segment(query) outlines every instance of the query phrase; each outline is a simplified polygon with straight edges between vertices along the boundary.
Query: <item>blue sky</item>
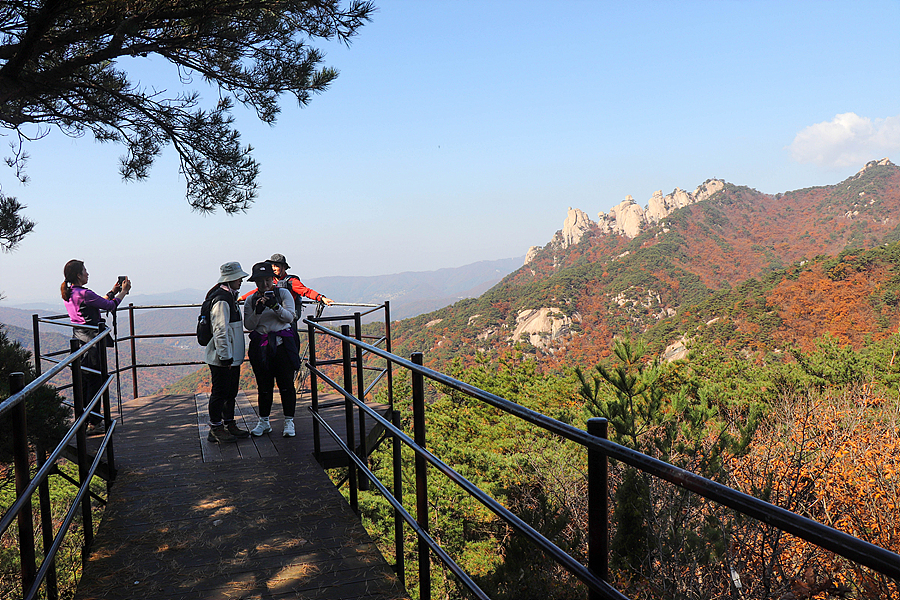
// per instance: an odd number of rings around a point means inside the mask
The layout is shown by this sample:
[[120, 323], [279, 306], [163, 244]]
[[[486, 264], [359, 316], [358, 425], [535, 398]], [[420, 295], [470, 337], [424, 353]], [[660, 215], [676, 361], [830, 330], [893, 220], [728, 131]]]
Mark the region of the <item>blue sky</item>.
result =
[[[167, 152], [144, 182], [122, 183], [117, 171], [122, 148], [53, 133], [28, 145], [30, 182], [25, 186], [0, 162], [1, 190], [22, 202], [38, 227], [14, 252], [0, 255], [0, 289], [7, 304], [57, 300], [63, 264], [72, 257], [86, 260], [95, 292], [106, 291], [118, 274], [130, 274], [137, 294], [209, 287], [223, 261], [239, 260], [245, 268], [280, 251], [301, 278], [422, 271], [523, 255], [531, 245], [544, 245], [561, 226], [570, 205], [594, 217], [631, 195], [644, 207], [654, 191], [692, 190], [711, 176], [771, 193], [840, 182], [871, 160], [887, 157], [900, 163], [900, 1], [669, 1], [645, 2], [380, 0], [378, 12], [349, 47], [328, 44], [326, 62], [342, 72], [331, 88], [301, 109], [288, 97], [275, 127], [264, 126], [245, 110], [236, 111], [238, 128], [262, 165], [259, 198], [248, 214], [203, 216], [189, 210], [173, 152]], [[170, 67], [142, 60], [132, 67], [144, 84], [175, 88]], [[198, 80], [191, 86], [212, 103], [217, 95]]]

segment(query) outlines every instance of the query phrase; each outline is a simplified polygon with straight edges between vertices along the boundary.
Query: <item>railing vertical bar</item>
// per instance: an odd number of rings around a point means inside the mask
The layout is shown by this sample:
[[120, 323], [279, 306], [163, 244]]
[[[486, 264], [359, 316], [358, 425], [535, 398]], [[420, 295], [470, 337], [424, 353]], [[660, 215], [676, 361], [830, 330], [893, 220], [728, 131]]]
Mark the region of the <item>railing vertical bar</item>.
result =
[[[342, 340], [342, 346], [344, 389], [352, 395], [353, 383], [350, 344], [346, 340]], [[358, 514], [359, 512], [358, 502], [357, 469], [353, 462], [349, 460], [348, 469], [348, 478], [350, 494], [350, 504], [353, 511]], [[345, 399], [346, 429], [347, 446], [352, 450], [355, 443], [353, 404], [349, 399]], [[341, 325], [341, 334], [349, 338], [349, 325]]]
[[[608, 582], [608, 559], [609, 555], [608, 540], [608, 459], [605, 453], [599, 450], [588, 449], [588, 567], [595, 575]], [[607, 439], [608, 421], [604, 418], [592, 418], [587, 421], [587, 430], [590, 435]], [[602, 597], [598, 591], [589, 590], [589, 600], [598, 600]]]
[[[44, 556], [46, 561], [52, 547], [54, 535], [52, 513], [52, 504], [48, 479], [44, 478], [40, 484], [38, 493], [41, 519], [41, 528]], [[34, 340], [34, 354], [35, 374], [38, 378], [42, 372], [42, 352], [40, 340], [40, 316], [36, 313], [32, 315]], [[50, 564], [47, 570], [46, 583], [46, 592], [48, 600], [57, 600], [59, 596], [55, 558]], [[47, 455], [46, 449], [38, 442], [36, 449], [37, 468], [40, 469], [46, 461]]]
[[41, 360], [42, 352], [40, 340], [40, 324], [39, 315], [36, 313], [32, 315], [33, 327], [34, 349], [34, 354], [35, 376], [37, 377], [42, 374], [42, 369]]
[[[390, 301], [384, 301], [385, 337], [385, 348], [388, 353], [392, 353], [391, 331], [390, 310]], [[393, 389], [393, 376], [392, 372], [393, 362], [387, 359], [387, 389], [389, 405], [393, 411], [394, 406]]]
[[123, 418], [123, 412], [121, 386], [121, 374], [118, 341], [119, 334], [118, 333], [117, 312], [113, 311], [113, 336], [112, 338], [114, 347], [116, 384], [116, 393], [119, 420]]
[[[365, 400], [364, 364], [362, 347], [359, 345], [355, 345], [355, 357], [357, 376], [357, 388], [360, 399], [364, 404]], [[366, 434], [365, 412], [361, 409], [358, 410], [359, 428], [359, 444], [356, 448], [357, 455], [363, 462], [367, 461], [368, 453]], [[356, 340], [361, 341], [362, 337], [361, 312], [355, 312], [353, 317]], [[361, 470], [359, 476], [359, 489], [365, 491], [369, 489], [369, 480]]]
[[[84, 412], [84, 387], [82, 383], [83, 375], [81, 369], [82, 358], [76, 358], [71, 365], [72, 371], [74, 416], [77, 421]], [[86, 435], [87, 419], [76, 433], [79, 479], [81, 486], [89, 485], [86, 481], [88, 477], [89, 466], [86, 444]], [[87, 562], [89, 548], [93, 540], [93, 532], [90, 499], [90, 494], [84, 494], [82, 501], [82, 520], [84, 539], [82, 550], [82, 563]], [[79, 349], [80, 343], [78, 339], [73, 337], [70, 341], [70, 348], [73, 353]]]
[[[316, 372], [316, 348], [315, 343], [316, 333], [312, 323], [307, 322], [308, 338], [308, 346], [309, 380], [311, 400], [311, 406], [313, 413], [318, 414], [318, 388]], [[314, 455], [317, 461], [321, 461], [321, 444], [319, 422], [313, 418], [313, 433]]]
[[[414, 428], [414, 442], [422, 448], [426, 448], [426, 434], [424, 376], [418, 372], [412, 372], [412, 393]], [[425, 532], [429, 531], [427, 473], [427, 463], [425, 458], [417, 453], [415, 459], [416, 483], [416, 500], [417, 522]], [[418, 548], [420, 600], [430, 600], [431, 594], [430, 550], [428, 544], [419, 536]], [[410, 360], [415, 364], [421, 366], [423, 362], [423, 355], [420, 351], [411, 354]]]
[[[111, 436], [107, 445], [107, 464], [108, 468], [107, 487], [107, 491], [110, 490], [116, 473], [115, 462], [114, 443]], [[108, 337], [99, 343], [101, 380], [105, 382], [109, 379], [107, 342], [112, 338]], [[105, 431], [109, 431], [112, 426], [110, 393], [108, 384], [106, 385], [102, 397], [102, 401]], [[105, 324], [101, 322], [99, 332], [103, 333], [107, 328]], [[119, 410], [121, 417], [121, 405], [120, 403]]]
[[[24, 400], [15, 405], [12, 411], [15, 482], [17, 497], [21, 497], [30, 484], [30, 467], [25, 402]], [[36, 562], [32, 510], [30, 497], [17, 514], [21, 578], [22, 577], [23, 594], [32, 586], [36, 575]], [[25, 386], [23, 372], [15, 372], [10, 374], [8, 379], [10, 395], [20, 392]]]
[[[40, 484], [39, 491], [42, 537], [43, 542], [44, 560], [49, 556], [53, 545], [54, 535], [52, 513], [52, 508], [48, 478], [45, 477]], [[55, 560], [55, 556], [48, 568], [45, 581], [48, 600], [57, 600], [59, 596]], [[37, 464], [39, 471], [47, 461], [47, 450], [40, 445], [36, 449]]]
[[136, 347], [135, 330], [134, 307], [134, 303], [129, 303], [128, 309], [129, 317], [130, 342], [131, 356], [131, 365], [133, 389], [133, 398], [139, 398], [138, 389], [137, 374]]
[[[399, 510], [395, 508], [394, 513], [395, 545], [395, 572], [401, 586], [405, 589], [406, 585], [405, 576], [404, 537], [403, 526], [404, 520]], [[402, 505], [403, 499], [402, 472], [402, 440], [394, 433], [392, 442], [393, 474], [393, 494], [399, 504]], [[398, 430], [401, 426], [401, 420], [400, 411], [391, 409], [391, 422]]]

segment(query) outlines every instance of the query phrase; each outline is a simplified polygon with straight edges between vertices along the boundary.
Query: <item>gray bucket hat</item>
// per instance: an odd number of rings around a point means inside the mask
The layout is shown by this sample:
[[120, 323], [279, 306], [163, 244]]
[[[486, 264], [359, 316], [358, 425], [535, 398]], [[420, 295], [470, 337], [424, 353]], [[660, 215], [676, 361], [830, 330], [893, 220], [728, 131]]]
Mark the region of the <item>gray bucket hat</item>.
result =
[[218, 279], [218, 283], [226, 283], [250, 276], [243, 271], [239, 262], [228, 262], [220, 266], [220, 278]]
[[269, 260], [269, 262], [274, 263], [280, 263], [284, 265], [284, 269], [289, 269], [290, 265], [288, 264], [284, 255], [279, 253], [275, 253], [277, 254], [273, 254]]

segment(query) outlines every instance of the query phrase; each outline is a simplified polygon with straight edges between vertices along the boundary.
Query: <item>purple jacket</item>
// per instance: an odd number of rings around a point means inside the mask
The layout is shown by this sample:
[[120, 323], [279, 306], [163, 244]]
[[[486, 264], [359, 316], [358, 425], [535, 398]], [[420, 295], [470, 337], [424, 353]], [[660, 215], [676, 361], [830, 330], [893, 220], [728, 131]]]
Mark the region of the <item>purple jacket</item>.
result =
[[98, 325], [101, 319], [100, 314], [100, 310], [110, 311], [115, 310], [121, 301], [117, 297], [111, 300], [98, 295], [89, 289], [74, 285], [71, 289], [71, 295], [69, 300], [64, 303], [72, 322], [78, 324]]

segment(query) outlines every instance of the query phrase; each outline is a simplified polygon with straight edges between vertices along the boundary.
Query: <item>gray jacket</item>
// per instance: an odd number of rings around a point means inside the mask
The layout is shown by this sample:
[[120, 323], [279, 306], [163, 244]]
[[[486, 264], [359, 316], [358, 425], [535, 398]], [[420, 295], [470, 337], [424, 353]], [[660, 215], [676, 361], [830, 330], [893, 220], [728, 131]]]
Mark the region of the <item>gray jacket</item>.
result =
[[211, 327], [213, 335], [212, 339], [206, 347], [205, 363], [216, 366], [224, 366], [222, 360], [232, 359], [231, 366], [239, 366], [244, 359], [246, 351], [242, 319], [232, 320], [231, 310], [227, 301], [221, 300], [214, 303], [210, 310]]

